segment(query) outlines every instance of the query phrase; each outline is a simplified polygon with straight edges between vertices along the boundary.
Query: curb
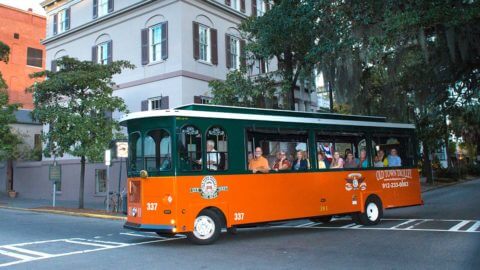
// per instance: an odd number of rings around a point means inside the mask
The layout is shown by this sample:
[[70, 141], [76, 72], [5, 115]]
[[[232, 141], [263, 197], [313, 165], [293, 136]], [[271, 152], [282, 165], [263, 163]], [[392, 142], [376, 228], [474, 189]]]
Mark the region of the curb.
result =
[[42, 209], [22, 208], [6, 206], [0, 205], [0, 208], [12, 210], [17, 210], [22, 211], [33, 212], [48, 213], [55, 214], [72, 216], [85, 217], [101, 219], [118, 220], [126, 221], [126, 217], [99, 214], [85, 213], [70, 212], [66, 211], [56, 210]]
[[460, 184], [467, 182], [469, 181], [458, 181], [454, 182], [445, 184], [432, 187], [429, 188], [421, 192], [421, 193], [425, 193], [433, 190], [440, 189], [446, 187], [452, 186]]

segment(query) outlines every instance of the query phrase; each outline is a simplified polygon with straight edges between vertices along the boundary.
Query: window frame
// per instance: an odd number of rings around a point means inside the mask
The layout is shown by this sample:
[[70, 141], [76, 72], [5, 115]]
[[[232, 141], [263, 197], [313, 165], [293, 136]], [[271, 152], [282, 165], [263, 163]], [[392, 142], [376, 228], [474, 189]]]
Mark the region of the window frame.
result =
[[[149, 63], [154, 63], [161, 62], [163, 61], [163, 57], [162, 44], [163, 46], [162, 37], [163, 33], [162, 32], [162, 27], [164, 23], [163, 21], [163, 23], [159, 23], [152, 26], [148, 27], [149, 35]], [[155, 30], [158, 30], [158, 37], [159, 39], [157, 43], [154, 43], [154, 34]], [[159, 52], [157, 57], [157, 52]], [[154, 49], [159, 48], [156, 50]]]
[[98, 18], [109, 14], [109, 0], [98, 0], [97, 11]]
[[67, 9], [63, 9], [57, 13], [58, 22], [57, 23], [57, 34], [59, 34], [64, 32], [68, 29], [66, 29], [67, 24]]
[[[186, 123], [180, 127], [179, 130], [179, 135], [178, 133], [176, 137], [177, 143], [178, 162], [178, 170], [185, 173], [193, 173], [200, 172], [204, 171], [205, 167], [205, 160], [203, 156], [204, 151], [203, 150], [204, 139], [202, 131], [198, 126], [190, 123]], [[199, 150], [197, 149], [193, 152], [188, 151], [188, 142], [185, 143], [185, 145], [180, 145], [182, 136], [183, 136], [183, 130], [187, 127], [192, 127], [196, 129], [201, 137], [200, 138], [200, 148]], [[201, 164], [197, 164], [201, 167], [198, 169], [186, 169], [182, 166], [182, 162], [181, 158], [182, 158], [184, 153], [186, 153], [188, 158], [189, 158], [190, 153], [194, 153], [199, 154], [202, 160]], [[181, 149], [185, 148], [185, 150], [182, 154]], [[194, 165], [192, 160], [190, 165]]]
[[256, 1], [256, 16], [258, 17], [263, 16], [266, 12], [266, 4], [265, 0], [253, 0], [251, 1]]
[[[211, 28], [205, 25], [198, 23], [199, 35], [199, 39], [198, 37], [199, 43], [199, 50], [198, 61], [199, 61], [211, 64], [212, 60], [211, 59], [211, 32]], [[202, 36], [206, 39], [205, 41], [207, 42], [202, 43]], [[205, 50], [206, 51], [202, 53], [202, 46]], [[202, 57], [203, 53], [206, 59], [203, 59]], [[206, 32], [204, 33], [206, 34], [202, 35], [202, 32]]]
[[[172, 154], [173, 149], [172, 140], [173, 142], [172, 132], [166, 128], [162, 127], [158, 127], [146, 130], [145, 129], [144, 135], [142, 141], [142, 149], [144, 168], [149, 174], [153, 176], [162, 174], [166, 172], [170, 172], [172, 171], [174, 167], [173, 160], [174, 160]], [[168, 169], [166, 170], [158, 170], [154, 171], [148, 170], [147, 166], [146, 168], [147, 162], [145, 152], [145, 139], [149, 136], [149, 132], [153, 131], [157, 131], [158, 130], [162, 130], [167, 133], [169, 137], [170, 149], [169, 153], [170, 157], [170, 165]], [[160, 159], [161, 157], [161, 153], [159, 157]], [[155, 159], [156, 157], [156, 152], [155, 154]]]
[[[108, 56], [110, 52], [108, 51], [109, 49], [109, 45], [108, 45], [110, 41], [105, 41], [107, 42], [103, 42], [97, 45], [97, 64], [106, 65], [108, 64]], [[101, 57], [104, 56], [104, 58]], [[104, 54], [105, 52], [105, 56]]]
[[227, 172], [230, 170], [229, 157], [228, 159], [229, 154], [229, 150], [228, 143], [229, 145], [228, 136], [229, 138], [228, 133], [225, 127], [221, 125], [215, 124], [210, 126], [205, 130], [205, 134], [204, 138], [205, 144], [204, 150], [202, 152], [202, 159], [204, 155], [205, 156], [205, 160], [208, 160], [206, 159], [208, 152], [207, 154], [207, 149], [206, 144], [208, 140], [209, 134], [208, 134], [211, 129], [216, 128], [220, 128], [224, 133], [223, 137], [224, 136], [226, 144], [226, 151], [219, 151], [218, 140], [216, 143], [216, 152], [219, 153], [224, 153], [224, 169], [222, 170], [210, 170], [209, 171], [208, 166], [204, 166], [205, 170], [210, 173], [222, 173]]
[[[31, 47], [27, 47], [27, 66], [38, 68], [42, 68], [43, 66], [43, 50]], [[35, 58], [36, 55], [30, 55], [33, 54], [37, 53], [40, 52], [41, 58], [38, 60], [36, 56]], [[39, 62], [39, 65], [34, 65], [36, 64], [35, 61], [40, 61]], [[34, 61], [33, 63], [30, 61]], [[31, 52], [31, 54], [28, 53]]]
[[[137, 173], [144, 169], [145, 166], [143, 158], [143, 136], [142, 132], [138, 131], [134, 131], [128, 134], [128, 152], [129, 158], [127, 159], [130, 164], [127, 164], [127, 171], [132, 173]], [[139, 135], [138, 139], [140, 140], [140, 152], [141, 168], [137, 168], [137, 161], [139, 158], [136, 153], [138, 150], [137, 149], [136, 144], [139, 142], [136, 142], [135, 147], [136, 152], [135, 151], [135, 160], [133, 161], [135, 165], [135, 170], [132, 170], [132, 159], [133, 157], [132, 152], [134, 148], [132, 147], [131, 140], [133, 134], [137, 134]]]
[[[231, 67], [230, 70], [239, 70], [241, 66], [240, 51], [240, 40], [239, 38], [232, 35], [229, 35], [230, 41], [230, 53], [229, 55], [231, 63]], [[235, 54], [234, 52], [235, 50]]]
[[[107, 169], [95, 169], [95, 195], [106, 195], [107, 187], [106, 170]], [[99, 181], [99, 172], [102, 171], [103, 171], [105, 175], [104, 174], [105, 178], [105, 191], [100, 191], [99, 186], [100, 188]]]
[[[157, 110], [161, 110], [161, 103], [162, 97], [156, 97], [152, 98], [149, 98], [148, 101], [148, 111]], [[158, 108], [153, 108], [153, 106], [152, 102], [154, 102], [158, 103]]]

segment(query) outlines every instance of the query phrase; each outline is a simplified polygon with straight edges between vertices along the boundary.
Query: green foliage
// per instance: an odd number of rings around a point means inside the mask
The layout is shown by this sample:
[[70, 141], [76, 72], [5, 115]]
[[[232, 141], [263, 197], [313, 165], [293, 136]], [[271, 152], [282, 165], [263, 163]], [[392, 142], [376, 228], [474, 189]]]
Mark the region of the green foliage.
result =
[[215, 80], [209, 83], [213, 96], [212, 104], [248, 107], [268, 107], [274, 97], [275, 89], [275, 82], [267, 75], [258, 76], [254, 78], [247, 76], [244, 71], [237, 70], [229, 72], [225, 81]]
[[[7, 86], [0, 72], [0, 161], [3, 160], [14, 158], [17, 147], [20, 143], [19, 137], [14, 134], [11, 129], [10, 124], [14, 123], [16, 119], [15, 118], [14, 113], [20, 105], [18, 104], [9, 104], [9, 98], [7, 90]], [[0, 41], [0, 61], [7, 63], [9, 58], [9, 54], [10, 50], [9, 47]]]
[[113, 75], [118, 74], [125, 68], [134, 68], [129, 62], [119, 61], [106, 65], [102, 65], [86, 61], [81, 61], [71, 58], [65, 57], [56, 62], [60, 70], [56, 72], [44, 71], [33, 74], [32, 77], [37, 78], [47, 76], [47, 80], [35, 84], [28, 89], [33, 92], [35, 107], [33, 114], [34, 118], [45, 124], [49, 124], [49, 131], [42, 136], [46, 145], [44, 154], [48, 156], [54, 154], [61, 156], [65, 153], [80, 157], [86, 157], [91, 161], [98, 161], [102, 159], [104, 153], [113, 137], [113, 132], [119, 130], [119, 123], [105, 116], [105, 113], [115, 111], [126, 112], [126, 106], [121, 98], [112, 96]]

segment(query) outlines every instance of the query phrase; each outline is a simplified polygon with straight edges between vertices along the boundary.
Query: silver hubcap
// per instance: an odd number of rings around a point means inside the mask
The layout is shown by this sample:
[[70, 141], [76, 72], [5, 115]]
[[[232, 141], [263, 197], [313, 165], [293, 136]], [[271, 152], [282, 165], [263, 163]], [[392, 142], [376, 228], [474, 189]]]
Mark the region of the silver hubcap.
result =
[[203, 240], [208, 239], [212, 237], [215, 231], [215, 223], [213, 219], [208, 216], [200, 216], [195, 219], [193, 234], [198, 238]]
[[371, 202], [367, 205], [366, 212], [367, 216], [370, 221], [376, 221], [378, 219], [379, 215], [379, 210], [376, 204], [372, 202]]

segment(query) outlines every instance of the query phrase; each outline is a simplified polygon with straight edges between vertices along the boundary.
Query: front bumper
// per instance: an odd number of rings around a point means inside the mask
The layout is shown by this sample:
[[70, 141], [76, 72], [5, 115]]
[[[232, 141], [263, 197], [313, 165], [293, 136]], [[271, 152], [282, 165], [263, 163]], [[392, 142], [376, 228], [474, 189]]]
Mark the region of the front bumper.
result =
[[157, 232], [168, 233], [172, 233], [175, 227], [171, 225], [151, 225], [139, 224], [128, 222], [126, 222], [123, 227], [130, 230], [138, 231]]

